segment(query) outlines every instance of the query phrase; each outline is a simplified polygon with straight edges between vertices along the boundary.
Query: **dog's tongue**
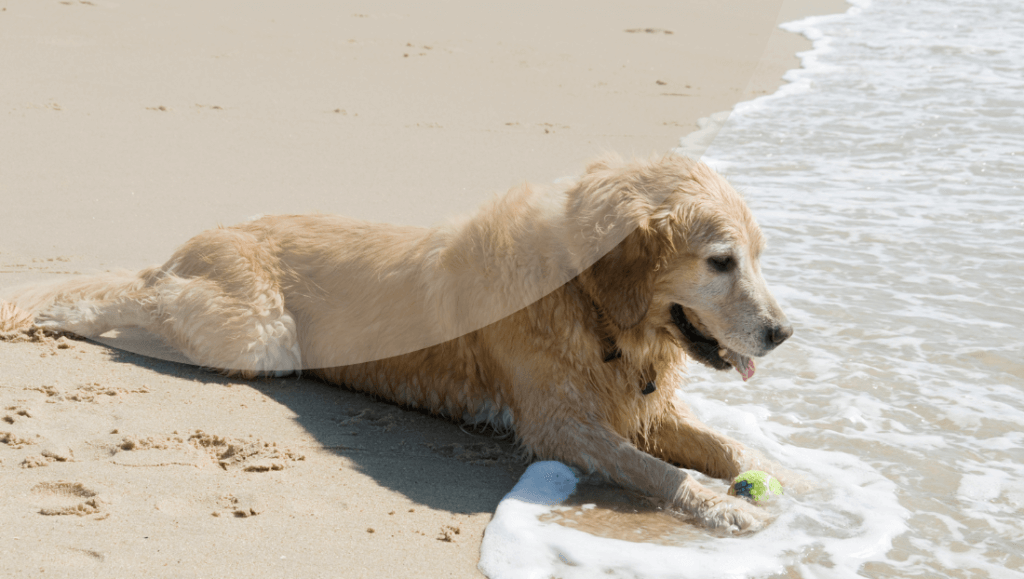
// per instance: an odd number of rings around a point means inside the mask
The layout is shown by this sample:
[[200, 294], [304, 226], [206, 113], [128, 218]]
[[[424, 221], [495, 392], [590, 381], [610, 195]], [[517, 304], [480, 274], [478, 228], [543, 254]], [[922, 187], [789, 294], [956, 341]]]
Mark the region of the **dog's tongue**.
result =
[[745, 382], [753, 376], [755, 372], [755, 363], [753, 359], [746, 358], [746, 365], [743, 370], [738, 366], [736, 366], [737, 371], [739, 371]]
[[754, 375], [756, 367], [753, 359], [723, 348], [719, 351], [719, 355], [733, 366], [741, 375], [745, 383], [748, 380]]

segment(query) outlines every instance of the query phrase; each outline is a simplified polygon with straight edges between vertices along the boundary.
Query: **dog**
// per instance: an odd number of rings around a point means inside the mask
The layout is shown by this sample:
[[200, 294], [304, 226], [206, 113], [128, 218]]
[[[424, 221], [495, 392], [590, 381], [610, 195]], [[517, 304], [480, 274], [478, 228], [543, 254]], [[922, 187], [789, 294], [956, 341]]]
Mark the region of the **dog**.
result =
[[119, 327], [138, 326], [158, 335], [199, 365], [246, 377], [304, 372], [331, 382], [464, 422], [511, 430], [528, 456], [562, 462], [667, 503], [708, 527], [747, 533], [768, 524], [767, 510], [702, 486], [680, 466], [729, 480], [745, 470], [774, 468], [762, 455], [702, 424], [675, 393], [685, 385], [688, 358], [722, 371], [734, 367], [745, 381], [755, 372], [754, 358], [768, 354], [794, 332], [768, 288], [758, 266], [765, 239], [741, 196], [718, 174], [701, 162], [673, 154], [646, 161], [605, 157], [591, 164], [577, 180], [543, 187], [524, 184], [491, 201], [474, 215], [434, 228], [374, 224], [331, 215], [270, 216], [205, 232], [188, 241], [164, 265], [133, 273], [106, 274], [23, 291], [13, 297], [14, 306], [39, 327], [93, 337]]

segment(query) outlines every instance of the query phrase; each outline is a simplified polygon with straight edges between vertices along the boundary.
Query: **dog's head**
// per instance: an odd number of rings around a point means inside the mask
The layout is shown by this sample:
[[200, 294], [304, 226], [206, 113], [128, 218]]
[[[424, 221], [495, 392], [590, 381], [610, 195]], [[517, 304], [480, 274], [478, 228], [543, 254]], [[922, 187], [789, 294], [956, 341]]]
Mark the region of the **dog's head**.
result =
[[650, 162], [618, 163], [614, 161], [595, 163], [570, 194], [570, 215], [574, 215], [581, 235], [615, 232], [605, 238], [605, 246], [615, 244], [578, 276], [582, 284], [618, 331], [662, 332], [681, 345], [692, 358], [721, 371], [733, 366], [747, 379], [755, 372], [752, 358], [766, 355], [794, 332], [763, 279], [758, 261], [766, 241], [741, 196], [723, 178], [702, 163], [674, 155]]

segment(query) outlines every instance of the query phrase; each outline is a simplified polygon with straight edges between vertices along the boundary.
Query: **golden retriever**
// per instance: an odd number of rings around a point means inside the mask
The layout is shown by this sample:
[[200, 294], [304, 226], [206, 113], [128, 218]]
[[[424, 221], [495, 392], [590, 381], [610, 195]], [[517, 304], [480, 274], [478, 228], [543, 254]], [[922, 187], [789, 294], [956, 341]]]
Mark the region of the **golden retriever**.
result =
[[199, 365], [247, 376], [305, 371], [332, 382], [462, 421], [512, 429], [523, 449], [537, 458], [558, 460], [667, 502], [710, 527], [752, 531], [766, 524], [766, 510], [702, 486], [680, 466], [728, 480], [748, 468], [773, 468], [755, 452], [703, 425], [675, 394], [684, 384], [687, 357], [720, 370], [734, 367], [746, 381], [754, 372], [753, 358], [765, 355], [794, 332], [762, 279], [758, 260], [766, 242], [741, 196], [707, 165], [676, 155], [645, 161], [599, 160], [571, 184], [518, 187], [461, 221], [434, 228], [393, 226], [325, 215], [273, 216], [202, 233], [189, 241], [163, 265], [134, 274], [108, 274], [20, 292], [13, 302], [40, 326], [92, 337], [123, 326], [137, 326], [159, 335]]

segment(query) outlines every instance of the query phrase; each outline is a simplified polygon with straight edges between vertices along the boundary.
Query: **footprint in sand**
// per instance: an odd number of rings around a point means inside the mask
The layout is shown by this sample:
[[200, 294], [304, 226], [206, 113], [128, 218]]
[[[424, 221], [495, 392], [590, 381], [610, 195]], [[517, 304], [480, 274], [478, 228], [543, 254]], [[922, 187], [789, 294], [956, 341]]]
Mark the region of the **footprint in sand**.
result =
[[24, 407], [18, 406], [11, 406], [6, 408], [6, 412], [1, 421], [11, 424], [14, 424], [19, 421], [27, 418], [31, 418], [32, 414], [30, 410]]
[[190, 441], [204, 448], [214, 457], [218, 465], [225, 470], [242, 470], [246, 472], [262, 472], [283, 470], [288, 463], [305, 460], [305, 456], [283, 448], [278, 448], [276, 443], [268, 443], [258, 439], [241, 439], [211, 435], [197, 430], [195, 434], [191, 435]]
[[110, 462], [121, 466], [138, 467], [159, 467], [175, 465], [200, 468], [209, 463], [209, 458], [205, 452], [187, 443], [186, 439], [180, 436], [162, 437], [148, 437], [124, 436], [118, 444], [111, 449], [112, 455]]
[[95, 491], [86, 487], [81, 483], [59, 481], [40, 483], [31, 489], [35, 502], [40, 506], [39, 514], [50, 516], [65, 515], [87, 516], [100, 513], [103, 509], [104, 502]]
[[[150, 392], [150, 388], [145, 384], [128, 388], [112, 386], [105, 386], [98, 382], [89, 382], [87, 383], [78, 383], [69, 389], [62, 389], [52, 385], [45, 385], [26, 387], [25, 390], [32, 390], [41, 392], [47, 396], [45, 403], [53, 403], [69, 401], [74, 402], [88, 402], [97, 403], [105, 401], [122, 401], [127, 394], [144, 394]], [[64, 347], [58, 344], [57, 349]]]
[[484, 442], [477, 443], [456, 443], [446, 444], [420, 443], [426, 447], [443, 457], [456, 459], [473, 465], [493, 465], [501, 463], [510, 463], [514, 460], [509, 452], [496, 443]]
[[21, 463], [21, 468], [36, 468], [48, 466], [51, 461], [46, 457], [42, 455], [33, 455], [25, 458]]
[[0, 431], [0, 442], [7, 445], [13, 449], [19, 449], [26, 445], [31, 445], [36, 443], [32, 440], [21, 437], [14, 433], [10, 432], [4, 432]]
[[212, 463], [227, 471], [263, 472], [284, 470], [290, 462], [305, 460], [305, 456], [258, 439], [242, 439], [212, 435], [198, 430], [189, 436], [180, 435], [157, 437], [145, 437], [125, 436], [120, 443], [113, 448], [111, 462], [123, 466], [154, 467], [174, 465], [192, 466], [201, 468]]
[[48, 466], [51, 462], [74, 462], [74, 454], [70, 447], [65, 445], [51, 444], [43, 449], [38, 455], [33, 455], [25, 458], [21, 464], [22, 468], [35, 468]]
[[372, 426], [380, 429], [386, 432], [391, 432], [400, 426], [401, 412], [396, 409], [362, 408], [364, 409], [346, 409], [341, 412], [346, 416], [336, 420], [340, 426], [355, 426], [363, 424]]
[[[223, 510], [238, 518], [246, 518], [260, 514], [265, 510], [261, 502], [255, 495], [244, 493], [237, 495], [230, 494], [220, 497], [218, 502]], [[222, 515], [222, 511], [214, 511], [212, 516], [219, 517]]]

